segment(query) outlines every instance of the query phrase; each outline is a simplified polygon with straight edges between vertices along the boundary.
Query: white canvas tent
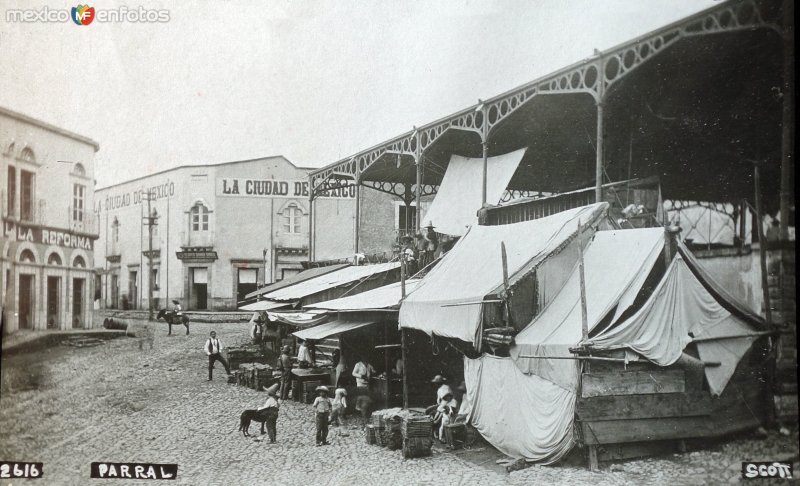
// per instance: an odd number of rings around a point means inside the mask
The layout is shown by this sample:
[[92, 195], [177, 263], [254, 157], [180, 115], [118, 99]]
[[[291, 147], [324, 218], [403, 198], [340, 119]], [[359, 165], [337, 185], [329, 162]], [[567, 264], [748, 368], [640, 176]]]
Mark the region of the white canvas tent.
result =
[[537, 265], [564, 247], [575, 236], [578, 225], [595, 225], [604, 219], [608, 206], [606, 202], [574, 209], [536, 220], [506, 225], [492, 226], [474, 226], [466, 234], [421, 281], [414, 292], [405, 299], [400, 309], [399, 319], [401, 328], [421, 330], [429, 335], [459, 339], [477, 345], [480, 339], [479, 331], [482, 317], [482, 302], [486, 296], [496, 291], [503, 283], [500, 243], [504, 242], [506, 247], [509, 279], [512, 283], [535, 269]]
[[578, 268], [576, 263], [568, 280], [555, 297], [517, 337], [509, 358], [485, 355], [475, 360], [465, 359], [465, 376], [471, 421], [487, 440], [509, 456], [545, 463], [556, 462], [575, 445], [572, 432], [581, 366], [569, 349], [581, 345], [590, 345], [594, 351], [623, 350], [634, 358], [647, 359], [661, 366], [677, 362], [688, 344], [695, 341], [701, 360], [720, 362], [719, 366], [704, 368], [711, 394], [721, 394], [742, 356], [759, 334], [760, 322], [714, 291], [714, 284], [699, 278], [703, 274], [679, 254], [672, 261], [652, 294], [630, 317], [620, 319], [632, 303], [662, 253], [664, 238], [662, 229], [599, 231], [587, 246], [584, 257], [588, 325], [591, 332], [602, 322], [609, 323], [583, 343]]

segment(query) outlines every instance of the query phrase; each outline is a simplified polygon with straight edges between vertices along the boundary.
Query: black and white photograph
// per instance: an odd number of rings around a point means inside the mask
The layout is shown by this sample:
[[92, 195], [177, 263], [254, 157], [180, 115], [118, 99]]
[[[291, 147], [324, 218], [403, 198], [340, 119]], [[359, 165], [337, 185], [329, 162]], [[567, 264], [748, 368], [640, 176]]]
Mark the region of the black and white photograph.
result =
[[78, 3], [61, 0], [0, 0], [0, 485], [216, 485], [359, 486], [796, 484], [800, 476], [795, 259], [795, 0], [149, 0]]

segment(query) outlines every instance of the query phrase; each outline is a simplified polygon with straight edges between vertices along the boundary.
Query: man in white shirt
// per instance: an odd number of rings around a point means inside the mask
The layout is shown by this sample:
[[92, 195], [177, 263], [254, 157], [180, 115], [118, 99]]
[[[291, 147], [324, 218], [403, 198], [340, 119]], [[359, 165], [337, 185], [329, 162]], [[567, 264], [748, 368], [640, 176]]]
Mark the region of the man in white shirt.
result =
[[210, 338], [205, 342], [204, 350], [208, 356], [208, 381], [212, 381], [212, 372], [215, 361], [220, 361], [223, 365], [228, 375], [231, 375], [228, 362], [224, 358], [221, 353], [223, 349], [223, 345], [221, 340], [217, 339], [215, 330], [210, 332]]
[[352, 376], [354, 376], [356, 380], [357, 388], [368, 388], [369, 384], [369, 380], [372, 374], [375, 373], [375, 369], [365, 359], [360, 359], [353, 369]]

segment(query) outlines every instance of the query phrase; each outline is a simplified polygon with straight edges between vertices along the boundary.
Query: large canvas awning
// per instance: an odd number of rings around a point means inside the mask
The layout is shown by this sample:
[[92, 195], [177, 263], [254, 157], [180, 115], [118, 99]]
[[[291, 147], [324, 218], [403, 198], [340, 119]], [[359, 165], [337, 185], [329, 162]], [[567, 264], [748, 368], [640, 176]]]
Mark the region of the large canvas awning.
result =
[[336, 271], [350, 265], [345, 263], [313, 268], [306, 270], [247, 294], [245, 299], [249, 299], [284, 288]]
[[557, 250], [575, 234], [579, 225], [596, 224], [605, 214], [608, 203], [599, 203], [566, 211], [536, 220], [497, 226], [474, 226], [420, 283], [414, 292], [406, 298], [401, 306], [399, 317], [401, 327], [420, 330], [430, 335], [460, 339], [467, 342], [476, 343], [482, 314], [482, 300], [503, 284], [503, 276], [500, 243], [504, 242], [507, 252], [509, 280], [514, 280], [520, 273], [529, 271]]
[[288, 307], [294, 304], [293, 302], [277, 302], [265, 300], [261, 300], [254, 303], [239, 307], [239, 310], [248, 311], [264, 311]]
[[364, 279], [399, 268], [400, 262], [381, 263], [380, 264], [359, 266], [347, 266], [336, 271], [325, 274], [278, 290], [264, 295], [264, 299], [275, 301], [289, 301], [298, 300], [310, 295]]
[[[336, 311], [358, 311], [391, 309], [398, 308], [402, 296], [401, 283], [397, 282], [365, 292], [328, 301], [306, 306], [308, 308], [326, 309]], [[420, 281], [419, 279], [410, 279], [405, 282], [406, 290], [407, 295], [414, 291], [418, 285]]]
[[350, 321], [337, 320], [316, 326], [293, 333], [294, 336], [303, 340], [320, 340], [335, 335], [350, 331], [370, 325], [374, 324], [378, 321]]
[[[477, 212], [482, 206], [483, 159], [462, 157], [458, 155], [452, 155], [440, 186], [434, 199], [424, 218], [425, 221], [431, 221], [439, 233], [462, 236], [468, 227], [478, 223]], [[523, 148], [509, 153], [487, 158], [487, 204], [497, 204], [506, 189], [527, 149]]]

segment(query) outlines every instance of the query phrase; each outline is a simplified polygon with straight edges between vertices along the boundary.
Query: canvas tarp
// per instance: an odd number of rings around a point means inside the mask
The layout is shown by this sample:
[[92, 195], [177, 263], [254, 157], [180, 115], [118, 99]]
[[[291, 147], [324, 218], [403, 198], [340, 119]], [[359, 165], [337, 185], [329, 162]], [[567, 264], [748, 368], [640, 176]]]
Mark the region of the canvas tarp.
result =
[[[615, 313], [619, 314], [630, 306], [656, 261], [662, 254], [664, 242], [664, 230], [659, 228], [635, 229], [596, 232], [584, 253], [584, 273], [588, 328], [592, 329], [605, 317], [616, 309]], [[556, 359], [549, 360], [544, 357], [573, 357], [568, 348], [578, 345], [582, 338], [582, 316], [579, 272], [577, 262], [569, 278], [552, 302], [537, 315], [528, 326], [517, 335], [510, 353], [523, 373], [538, 375], [570, 390], [574, 390], [577, 385], [577, 376], [570, 360]]]
[[308, 269], [279, 281], [278, 281], [247, 294], [244, 298], [249, 299], [287, 287], [322, 275], [333, 272], [350, 265], [346, 263], [344, 264], [338, 264]]
[[[332, 300], [309, 305], [305, 306], [309, 308], [324, 309], [338, 311], [359, 311], [366, 310], [395, 308], [399, 305], [402, 295], [401, 283], [397, 282], [361, 293]], [[418, 279], [410, 279], [405, 282], [406, 290], [407, 295], [414, 291], [420, 280]]]
[[[434, 200], [425, 215], [424, 221], [431, 221], [436, 227], [436, 232], [460, 236], [464, 234], [467, 227], [478, 224], [477, 212], [482, 206], [483, 158], [468, 158], [456, 155], [452, 155]], [[526, 148], [487, 159], [487, 203], [492, 204], [498, 203], [521, 160]]]
[[467, 392], [467, 402], [471, 408], [468, 419], [488, 442], [508, 456], [549, 464], [557, 461], [573, 447], [572, 428], [576, 394], [539, 377], [522, 373], [511, 359], [485, 355], [478, 359], [464, 359], [464, 373]]
[[705, 372], [711, 393], [715, 395], [721, 394], [739, 362], [756, 337], [756, 330], [741, 319], [731, 314], [697, 279], [682, 256], [678, 254], [671, 263], [664, 277], [646, 303], [636, 313], [626, 320], [588, 340], [588, 344], [598, 349], [631, 349], [653, 362], [665, 367], [676, 362], [689, 342], [696, 341], [701, 360], [720, 362], [719, 366], [706, 366]]
[[514, 279], [519, 270], [535, 268], [532, 262], [542, 261], [561, 247], [576, 233], [578, 223], [586, 224], [595, 220], [607, 210], [607, 203], [599, 203], [562, 212], [540, 219], [513, 224], [493, 226], [473, 226], [470, 230], [421, 281], [414, 292], [405, 299], [400, 308], [399, 319], [401, 327], [420, 330], [430, 335], [459, 339], [471, 343], [477, 343], [482, 313], [481, 303], [486, 296], [503, 283], [500, 242], [504, 242], [506, 247], [509, 278]]
[[248, 311], [263, 311], [281, 308], [290, 306], [294, 304], [293, 302], [278, 302], [262, 300], [240, 307], [239, 306], [239, 310]]
[[379, 264], [358, 266], [349, 266], [278, 290], [264, 295], [264, 299], [276, 301], [288, 301], [301, 299], [304, 297], [333, 288], [396, 269], [400, 266], [399, 261]]
[[313, 309], [306, 312], [268, 312], [268, 316], [270, 320], [280, 322], [294, 326], [304, 328], [314, 326], [326, 321], [329, 317], [326, 311]]
[[299, 331], [293, 333], [294, 336], [303, 340], [321, 340], [333, 335], [339, 334], [363, 327], [376, 323], [378, 321], [350, 321], [336, 320]]

